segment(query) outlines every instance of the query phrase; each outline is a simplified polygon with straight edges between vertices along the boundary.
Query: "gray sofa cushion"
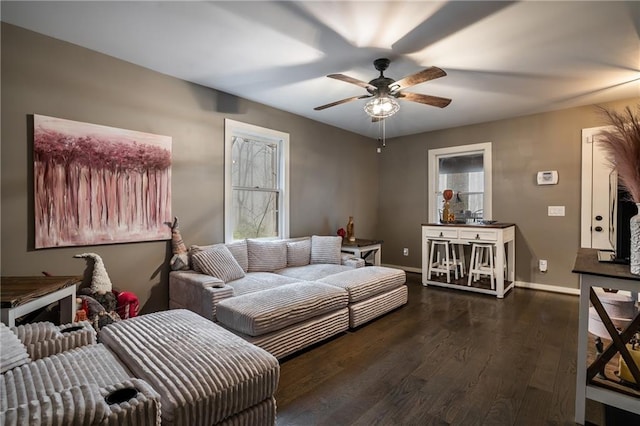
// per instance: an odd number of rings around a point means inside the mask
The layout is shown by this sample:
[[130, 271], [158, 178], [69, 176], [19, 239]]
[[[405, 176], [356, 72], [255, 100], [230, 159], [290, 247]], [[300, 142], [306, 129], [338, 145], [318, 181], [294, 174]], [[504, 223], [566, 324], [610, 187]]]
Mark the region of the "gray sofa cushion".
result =
[[225, 282], [228, 282], [245, 276], [245, 273], [232, 254], [224, 244], [219, 244], [210, 247], [206, 250], [193, 253], [192, 260], [194, 267], [206, 274], [220, 279]]
[[317, 281], [343, 288], [349, 292], [349, 303], [357, 302], [382, 293], [387, 292], [406, 283], [406, 274], [404, 270], [392, 268], [375, 266], [353, 269], [326, 277]]
[[287, 267], [304, 266], [310, 264], [311, 248], [311, 240], [308, 238], [303, 240], [295, 241], [289, 241], [286, 243], [287, 247]]
[[275, 272], [280, 275], [297, 279], [299, 281], [313, 281], [338, 273], [353, 269], [352, 267], [343, 265], [329, 264], [313, 264], [309, 265], [296, 267], [289, 267]]
[[333, 286], [316, 282], [298, 282], [254, 293], [247, 294], [220, 301], [217, 306], [217, 317], [220, 322], [229, 328], [251, 336], [257, 336], [282, 329], [288, 326], [347, 306], [348, 295], [343, 289]]
[[245, 277], [227, 283], [227, 285], [233, 289], [233, 295], [238, 296], [244, 294], [268, 289], [300, 281], [301, 280], [269, 272], [248, 272]]
[[257, 240], [247, 239], [247, 250], [249, 262], [248, 269], [249, 272], [271, 272], [286, 267], [287, 261], [287, 253], [286, 242], [283, 240]]
[[338, 236], [321, 236], [313, 235], [311, 239], [311, 257], [310, 264], [317, 264], [324, 263], [329, 264], [341, 264], [341, 250], [342, 238]]

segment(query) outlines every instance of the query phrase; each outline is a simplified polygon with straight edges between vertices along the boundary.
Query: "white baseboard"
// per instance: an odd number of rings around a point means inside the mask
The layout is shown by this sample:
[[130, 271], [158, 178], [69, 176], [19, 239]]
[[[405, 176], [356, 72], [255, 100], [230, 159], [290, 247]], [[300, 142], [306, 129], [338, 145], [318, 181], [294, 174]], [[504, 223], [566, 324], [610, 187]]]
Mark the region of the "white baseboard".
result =
[[[515, 286], [517, 287], [543, 291], [573, 295], [579, 296], [580, 290], [578, 289], [569, 288], [551, 285], [519, 281], [515, 281]], [[385, 264], [381, 264], [384, 266], [403, 270], [407, 272], [417, 273], [421, 274], [423, 269], [413, 267]]]
[[516, 287], [545, 291], [579, 296], [581, 290], [577, 289], [557, 286], [544, 284], [524, 282], [522, 281], [516, 281], [515, 284]]
[[423, 269], [419, 268], [397, 265], [385, 264], [381, 264], [381, 266], [384, 266], [397, 269], [401, 269], [407, 272], [417, 273], [421, 274]]

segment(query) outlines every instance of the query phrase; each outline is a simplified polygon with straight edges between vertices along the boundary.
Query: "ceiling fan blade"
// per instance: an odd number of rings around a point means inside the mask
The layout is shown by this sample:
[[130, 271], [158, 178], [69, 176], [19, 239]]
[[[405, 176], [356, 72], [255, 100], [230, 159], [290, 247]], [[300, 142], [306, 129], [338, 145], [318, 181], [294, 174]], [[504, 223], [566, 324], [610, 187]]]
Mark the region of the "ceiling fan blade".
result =
[[445, 76], [447, 75], [445, 71], [437, 67], [431, 67], [423, 70], [419, 72], [405, 77], [391, 84], [389, 87], [392, 93], [397, 92], [401, 90], [418, 84], [424, 82]]
[[438, 107], [443, 108], [449, 105], [451, 101], [451, 99], [433, 96], [421, 94], [413, 93], [401, 93], [396, 96], [402, 99], [420, 103]]
[[362, 95], [360, 96], [355, 96], [344, 99], [337, 101], [324, 105], [316, 107], [313, 109], [318, 111], [321, 110], [335, 106], [349, 102], [360, 99], [363, 99], [372, 97], [372, 95]]
[[331, 75], [327, 75], [327, 77], [335, 79], [349, 83], [354, 84], [360, 87], [362, 87], [368, 90], [377, 90], [377, 88], [367, 82], [351, 77], [347, 76], [343, 74], [329, 74]]

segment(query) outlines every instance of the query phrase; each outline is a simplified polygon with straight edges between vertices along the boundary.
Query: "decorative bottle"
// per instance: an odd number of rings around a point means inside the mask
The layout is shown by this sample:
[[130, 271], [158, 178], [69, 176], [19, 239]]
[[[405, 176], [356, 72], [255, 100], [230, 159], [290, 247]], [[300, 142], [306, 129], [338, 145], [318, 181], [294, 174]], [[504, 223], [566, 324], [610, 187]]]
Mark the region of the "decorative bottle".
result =
[[354, 228], [353, 216], [349, 216], [349, 220], [347, 224], [346, 231], [348, 233], [346, 233], [348, 241], [352, 242], [355, 241]]

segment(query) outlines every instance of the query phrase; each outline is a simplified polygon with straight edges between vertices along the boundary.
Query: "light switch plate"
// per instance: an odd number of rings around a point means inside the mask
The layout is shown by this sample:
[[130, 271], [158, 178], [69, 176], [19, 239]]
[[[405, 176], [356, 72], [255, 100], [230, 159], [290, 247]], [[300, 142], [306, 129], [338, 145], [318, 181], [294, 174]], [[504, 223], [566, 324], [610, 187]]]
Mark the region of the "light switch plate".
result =
[[548, 206], [548, 216], [565, 216], [565, 206]]

